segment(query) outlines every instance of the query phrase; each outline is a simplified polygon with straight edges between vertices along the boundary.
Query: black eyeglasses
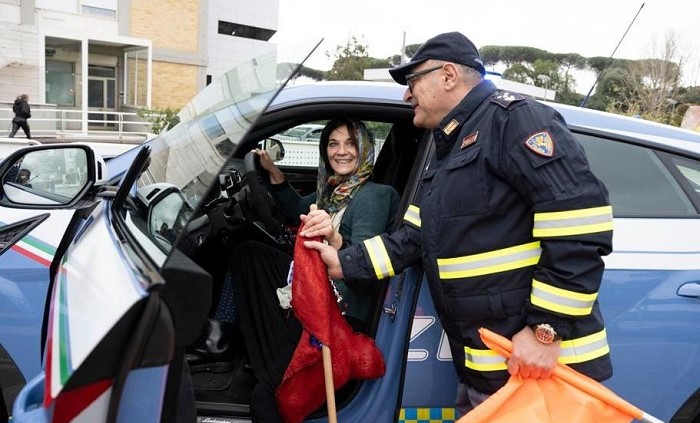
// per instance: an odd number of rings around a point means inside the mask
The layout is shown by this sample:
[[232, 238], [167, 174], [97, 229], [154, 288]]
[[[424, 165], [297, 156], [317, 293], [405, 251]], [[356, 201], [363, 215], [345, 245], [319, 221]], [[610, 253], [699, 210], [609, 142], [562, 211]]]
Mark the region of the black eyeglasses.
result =
[[442, 68], [443, 65], [439, 65], [431, 68], [426, 69], [406, 75], [405, 79], [409, 90], [412, 91], [413, 86], [412, 88], [411, 80], [419, 77], [434, 71]]

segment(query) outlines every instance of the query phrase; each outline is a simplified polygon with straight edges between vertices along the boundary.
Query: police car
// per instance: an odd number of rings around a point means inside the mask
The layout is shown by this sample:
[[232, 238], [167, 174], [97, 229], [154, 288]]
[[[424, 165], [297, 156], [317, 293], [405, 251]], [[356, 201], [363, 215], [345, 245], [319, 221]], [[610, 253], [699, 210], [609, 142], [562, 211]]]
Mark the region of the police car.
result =
[[[280, 225], [264, 185], [256, 184], [259, 169], [246, 153], [257, 145], [274, 150], [282, 159], [284, 142], [273, 138], [288, 128], [348, 115], [389, 132], [376, 160], [374, 179], [395, 187], [402, 197], [398, 221], [412, 200], [432, 147], [430, 131], [412, 126], [413, 109], [401, 100], [405, 88], [395, 84], [343, 82], [290, 86], [279, 91], [281, 70], [295, 71], [278, 64], [273, 54], [239, 65], [203, 91], [179, 113], [180, 123], [153, 141], [104, 163], [88, 145], [35, 146], [13, 153], [0, 164], [0, 416], [11, 415], [13, 422], [127, 421], [154, 422], [184, 419], [191, 404], [199, 421], [249, 422], [248, 406], [253, 382], [240, 329], [232, 331], [234, 353], [229, 371], [187, 373], [183, 362], [187, 346], [196, 340], [232, 262], [229, 253], [237, 243], [254, 238], [285, 249], [289, 248], [292, 231]], [[615, 375], [605, 384], [631, 403], [666, 421], [691, 422], [700, 420], [700, 151], [700, 134], [636, 119], [552, 104], [562, 113], [587, 152], [592, 168], [609, 189], [615, 217], [614, 252], [608, 257], [599, 299], [606, 322]], [[335, 394], [340, 422], [449, 422], [455, 420], [454, 401], [457, 383], [449, 349], [418, 265], [376, 287], [372, 327], [368, 330], [386, 359], [386, 375], [373, 381], [354, 381]], [[302, 194], [315, 189], [317, 167], [280, 164], [288, 179]], [[18, 170], [30, 166], [41, 183], [26, 186], [17, 181]], [[319, 409], [308, 420], [327, 421], [325, 409]]]

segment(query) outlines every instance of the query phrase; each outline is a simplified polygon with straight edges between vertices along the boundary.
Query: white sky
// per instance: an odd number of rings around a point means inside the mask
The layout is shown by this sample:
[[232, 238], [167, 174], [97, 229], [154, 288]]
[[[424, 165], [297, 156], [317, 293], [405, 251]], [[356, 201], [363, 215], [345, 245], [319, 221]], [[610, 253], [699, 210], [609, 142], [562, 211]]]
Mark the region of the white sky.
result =
[[[678, 41], [677, 62], [681, 55], [688, 58], [684, 71], [685, 85], [700, 85], [700, 0], [534, 0], [489, 0], [476, 2], [468, 0], [279, 0], [279, 29], [271, 41], [282, 44], [325, 38], [323, 43], [305, 65], [316, 69], [329, 70], [332, 64], [326, 53], [333, 53], [337, 45], [346, 43], [351, 34], [365, 41], [371, 57], [386, 58], [400, 52], [405, 31], [406, 45], [420, 43], [439, 33], [456, 30], [466, 35], [479, 47], [486, 45], [511, 45], [535, 47], [556, 53], [578, 53], [585, 57], [600, 56], [609, 57], [642, 4], [645, 5], [615, 54], [615, 58], [633, 59], [659, 57], [667, 32], [673, 31]], [[583, 75], [579, 78], [579, 92], [586, 92], [594, 78]]]

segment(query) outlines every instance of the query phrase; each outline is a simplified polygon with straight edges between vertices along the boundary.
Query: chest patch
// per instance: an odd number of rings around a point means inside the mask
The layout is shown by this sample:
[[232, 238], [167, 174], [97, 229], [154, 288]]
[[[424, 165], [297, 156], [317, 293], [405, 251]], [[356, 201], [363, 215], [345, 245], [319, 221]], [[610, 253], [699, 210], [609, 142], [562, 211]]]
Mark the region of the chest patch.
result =
[[526, 147], [535, 153], [541, 156], [546, 157], [552, 157], [554, 153], [555, 149], [554, 141], [551, 135], [547, 131], [543, 131], [534, 134], [529, 137], [524, 143]]
[[475, 143], [478, 136], [478, 131], [475, 131], [475, 132], [463, 138], [460, 149], [464, 149], [470, 145]]

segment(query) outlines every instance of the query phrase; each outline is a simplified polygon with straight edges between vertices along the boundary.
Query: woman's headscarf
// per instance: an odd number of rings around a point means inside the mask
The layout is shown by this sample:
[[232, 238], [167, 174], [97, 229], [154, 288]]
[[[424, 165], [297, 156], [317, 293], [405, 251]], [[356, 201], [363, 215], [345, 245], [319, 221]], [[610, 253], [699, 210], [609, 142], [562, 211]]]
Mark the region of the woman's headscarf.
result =
[[[367, 181], [373, 171], [375, 152], [374, 140], [362, 121], [345, 118], [338, 118], [332, 120], [324, 127], [319, 144], [321, 161], [319, 168], [317, 186], [317, 206], [331, 214], [336, 213], [348, 204], [362, 185]], [[335, 175], [328, 158], [327, 151], [330, 135], [334, 130], [344, 126], [356, 143], [358, 152], [358, 167], [354, 173], [345, 176]]]

